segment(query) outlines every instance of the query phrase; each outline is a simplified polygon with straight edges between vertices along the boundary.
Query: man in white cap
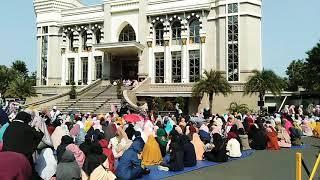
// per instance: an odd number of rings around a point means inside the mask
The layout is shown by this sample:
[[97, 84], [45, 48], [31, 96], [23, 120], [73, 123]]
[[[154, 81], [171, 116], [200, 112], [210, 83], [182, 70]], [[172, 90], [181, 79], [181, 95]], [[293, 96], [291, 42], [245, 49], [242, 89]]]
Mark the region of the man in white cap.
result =
[[52, 123], [53, 122], [57, 119], [58, 115], [61, 113], [57, 108], [57, 106], [53, 106], [52, 111], [50, 113]]

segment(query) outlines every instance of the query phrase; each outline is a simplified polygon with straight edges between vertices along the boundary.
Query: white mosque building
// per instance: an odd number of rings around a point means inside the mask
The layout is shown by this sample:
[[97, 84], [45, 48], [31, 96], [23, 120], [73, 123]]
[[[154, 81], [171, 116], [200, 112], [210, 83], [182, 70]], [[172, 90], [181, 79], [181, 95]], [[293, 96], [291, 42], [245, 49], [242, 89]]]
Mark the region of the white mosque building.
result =
[[[200, 79], [203, 72], [211, 69], [223, 72], [236, 93], [226, 99], [242, 99], [240, 94], [244, 83], [250, 75], [252, 70], [262, 70], [261, 45], [261, 0], [104, 0], [102, 4], [91, 6], [86, 6], [79, 0], [34, 0], [34, 7], [36, 15], [37, 31], [37, 86], [67, 86], [73, 82], [77, 85], [88, 85], [99, 79], [111, 80], [122, 79], [135, 79], [146, 83], [133, 92], [135, 96], [172, 97], [178, 96], [191, 97], [191, 90], [192, 84]], [[247, 98], [256, 105], [256, 98]]]

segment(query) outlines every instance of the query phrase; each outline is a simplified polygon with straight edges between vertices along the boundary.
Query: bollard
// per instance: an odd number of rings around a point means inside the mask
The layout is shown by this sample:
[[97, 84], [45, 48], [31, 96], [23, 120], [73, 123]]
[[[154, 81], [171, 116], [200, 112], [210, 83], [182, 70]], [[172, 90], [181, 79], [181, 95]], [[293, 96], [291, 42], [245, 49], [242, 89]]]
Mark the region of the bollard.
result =
[[296, 153], [296, 180], [303, 180], [301, 179], [302, 177], [301, 168], [302, 154], [300, 153]]
[[311, 174], [309, 180], [313, 180], [313, 176], [314, 177], [319, 165], [320, 161], [320, 154], [319, 154], [314, 166]]

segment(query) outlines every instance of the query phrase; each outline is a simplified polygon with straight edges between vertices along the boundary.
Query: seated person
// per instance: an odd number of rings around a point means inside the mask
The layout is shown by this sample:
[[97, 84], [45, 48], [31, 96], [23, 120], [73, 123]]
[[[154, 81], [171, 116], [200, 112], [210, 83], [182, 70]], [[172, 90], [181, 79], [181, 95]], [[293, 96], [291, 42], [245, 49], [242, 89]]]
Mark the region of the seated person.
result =
[[148, 139], [143, 149], [142, 156], [142, 164], [145, 165], [157, 165], [161, 163], [162, 162], [162, 158], [161, 151], [159, 145], [156, 140], [154, 136], [153, 135], [149, 135]]
[[181, 142], [183, 146], [184, 154], [184, 167], [192, 167], [196, 165], [197, 163], [196, 155], [194, 146], [190, 141], [190, 140], [187, 135], [182, 135], [181, 138]]
[[116, 172], [116, 176], [120, 179], [125, 179], [125, 180], [141, 178], [143, 174], [147, 174], [151, 171], [145, 168], [144, 170], [141, 166], [141, 154], [144, 146], [144, 142], [142, 138], [140, 137], [136, 137], [133, 142], [129, 149], [125, 151], [119, 160]]
[[208, 161], [219, 162], [227, 162], [228, 158], [227, 154], [226, 145], [221, 135], [217, 133], [216, 133], [212, 136], [214, 147], [210, 152], [206, 152], [205, 151], [204, 156]]
[[227, 155], [230, 157], [237, 158], [241, 157], [242, 153], [241, 155], [241, 150], [239, 141], [234, 138], [230, 138], [232, 139], [228, 140], [226, 148], [227, 151]]

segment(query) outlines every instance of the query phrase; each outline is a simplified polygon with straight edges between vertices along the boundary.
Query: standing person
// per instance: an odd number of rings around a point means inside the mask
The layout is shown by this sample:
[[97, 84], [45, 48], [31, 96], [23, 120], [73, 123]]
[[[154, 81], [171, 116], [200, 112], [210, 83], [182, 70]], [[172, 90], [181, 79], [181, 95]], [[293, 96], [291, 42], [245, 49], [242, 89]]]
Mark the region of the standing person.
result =
[[61, 113], [57, 108], [57, 106], [53, 106], [52, 111], [50, 113], [51, 119], [53, 123], [57, 118], [60, 113]]
[[36, 174], [37, 174], [34, 167], [34, 164], [32, 155], [41, 141], [44, 135], [41, 131], [37, 131], [37, 130], [28, 125], [32, 120], [31, 115], [23, 111], [18, 113], [16, 117], [10, 125], [9, 125], [4, 133], [3, 138], [3, 151], [10, 151], [20, 153], [25, 155], [29, 161], [31, 165], [35, 179], [36, 179]]
[[0, 152], [0, 179], [3, 180], [30, 180], [32, 179], [31, 174], [32, 176], [32, 169], [30, 165], [30, 164], [25, 156], [19, 153], [11, 152]]

